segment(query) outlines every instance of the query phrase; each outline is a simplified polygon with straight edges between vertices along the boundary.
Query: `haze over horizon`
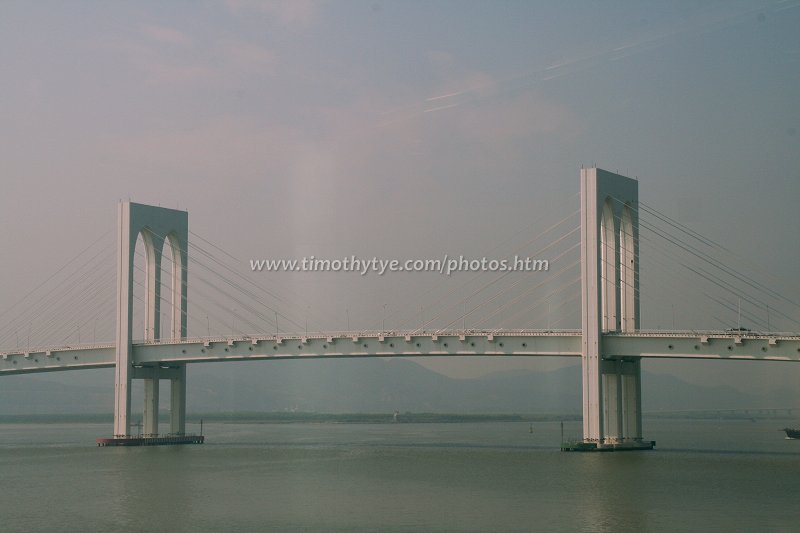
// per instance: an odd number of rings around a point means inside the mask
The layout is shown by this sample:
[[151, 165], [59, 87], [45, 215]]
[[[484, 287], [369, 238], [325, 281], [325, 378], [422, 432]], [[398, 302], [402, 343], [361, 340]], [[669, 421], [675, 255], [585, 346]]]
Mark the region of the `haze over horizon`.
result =
[[[459, 319], [473, 291], [493, 278], [415, 273], [362, 276], [352, 273], [253, 273], [247, 259], [355, 256], [413, 258], [505, 256], [518, 249], [534, 255], [543, 243], [525, 247], [530, 239], [577, 209], [578, 170], [590, 164], [639, 179], [641, 201], [736, 253], [732, 265], [765, 273], [761, 280], [791, 302], [783, 316], [765, 306], [743, 303], [746, 326], [766, 319], [774, 329], [799, 331], [800, 193], [800, 34], [800, 2], [790, 1], [556, 3], [510, 2], [341, 2], [228, 0], [186, 3], [0, 2], [0, 152], [3, 192], [0, 196], [0, 313], [14, 314], [13, 305], [82, 249], [110, 230], [103, 243], [113, 247], [117, 202], [126, 199], [189, 210], [190, 230], [239, 259], [239, 273], [292, 300], [294, 322], [314, 331], [414, 327], [430, 319], [437, 328]], [[735, 302], [736, 296], [707, 294], [658, 241], [643, 243], [643, 326], [653, 328], [736, 327], [737, 316], [718, 302]], [[646, 371], [676, 375], [694, 383], [723, 384], [753, 392], [798, 382], [800, 368], [790, 364], [750, 362], [645, 361]], [[492, 306], [469, 315], [466, 324], [490, 327], [576, 327], [576, 303], [557, 301], [550, 310], [526, 311], [529, 301], [494, 315]], [[465, 377], [514, 368], [548, 369], [575, 363], [569, 359], [417, 359], [448, 376]], [[237, 331], [236, 310], [227, 309], [207, 325], [210, 332]], [[575, 277], [569, 270], [560, 280], [532, 272], [529, 279], [558, 291]], [[544, 251], [554, 276], [575, 257]], [[8, 348], [28, 332], [0, 328]], [[203, 312], [190, 331], [203, 335]], [[191, 270], [189, 293], [202, 288]], [[444, 294], [452, 294], [440, 308], [432, 304]], [[511, 277], [498, 287], [513, 293]]]

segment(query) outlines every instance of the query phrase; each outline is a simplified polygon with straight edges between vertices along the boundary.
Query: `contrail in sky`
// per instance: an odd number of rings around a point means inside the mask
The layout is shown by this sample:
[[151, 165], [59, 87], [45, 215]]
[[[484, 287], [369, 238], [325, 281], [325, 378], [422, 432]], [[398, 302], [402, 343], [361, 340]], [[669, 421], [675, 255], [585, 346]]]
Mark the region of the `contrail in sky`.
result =
[[[756, 7], [736, 14], [700, 23], [692, 27], [676, 29], [651, 37], [647, 37], [570, 60], [566, 60], [527, 74], [518, 75], [462, 90], [426, 98], [424, 103], [410, 104], [382, 114], [396, 116], [391, 119], [383, 122], [378, 126], [385, 126], [395, 122], [424, 114], [432, 113], [454, 108], [469, 103], [528, 88], [540, 83], [579, 72], [592, 67], [603, 61], [617, 61], [641, 52], [666, 46], [679, 37], [694, 36], [720, 30], [740, 23], [750, 16], [766, 11], [776, 13], [800, 6], [800, 2], [781, 0], [781, 1]], [[463, 97], [453, 103], [429, 107], [427, 103], [446, 101], [456, 97]]]

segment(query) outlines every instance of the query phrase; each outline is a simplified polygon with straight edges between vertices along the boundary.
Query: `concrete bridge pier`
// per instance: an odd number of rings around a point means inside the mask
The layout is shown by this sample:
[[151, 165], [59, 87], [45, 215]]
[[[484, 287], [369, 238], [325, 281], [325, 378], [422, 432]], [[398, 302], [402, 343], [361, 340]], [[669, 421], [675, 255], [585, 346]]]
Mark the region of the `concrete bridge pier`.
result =
[[144, 379], [144, 397], [143, 436], [148, 437], [158, 436], [159, 410], [159, 401], [160, 383], [158, 375], [158, 366], [152, 369], [153, 376], [148, 378]]
[[182, 365], [135, 367], [132, 379], [142, 379], [144, 384], [143, 437], [149, 438], [158, 436], [159, 420], [160, 384], [161, 380], [170, 380], [170, 435], [185, 435], [186, 385], [186, 365]]
[[171, 408], [170, 433], [174, 435], [185, 435], [186, 405], [186, 365], [179, 365], [174, 371], [173, 375], [170, 379], [171, 387]]
[[601, 362], [603, 367], [602, 376], [603, 400], [604, 440], [611, 443], [637, 442], [642, 440], [641, 407], [641, 360], [637, 358], [632, 360], [614, 359], [605, 359]]

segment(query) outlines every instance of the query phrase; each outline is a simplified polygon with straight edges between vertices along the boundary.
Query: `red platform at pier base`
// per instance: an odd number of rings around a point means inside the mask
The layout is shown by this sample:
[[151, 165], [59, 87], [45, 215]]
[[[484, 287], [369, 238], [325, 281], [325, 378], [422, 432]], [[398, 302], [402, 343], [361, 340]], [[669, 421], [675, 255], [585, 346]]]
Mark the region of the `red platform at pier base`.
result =
[[174, 436], [134, 437], [97, 438], [96, 442], [98, 446], [149, 446], [168, 445], [191, 444], [204, 444], [204, 435], [172, 435]]

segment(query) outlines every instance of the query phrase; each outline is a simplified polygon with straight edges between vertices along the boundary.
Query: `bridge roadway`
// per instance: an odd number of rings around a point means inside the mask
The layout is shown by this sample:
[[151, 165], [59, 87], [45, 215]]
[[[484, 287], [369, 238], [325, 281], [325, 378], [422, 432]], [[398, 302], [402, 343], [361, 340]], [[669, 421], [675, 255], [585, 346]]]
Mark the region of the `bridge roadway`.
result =
[[[577, 330], [468, 330], [431, 331], [374, 331], [296, 334], [228, 336], [133, 343], [132, 358], [134, 367], [170, 366], [186, 363], [282, 359], [382, 357], [453, 356], [581, 356], [581, 332]], [[636, 357], [665, 358], [800, 361], [800, 334], [716, 331], [640, 331], [633, 333], [604, 333], [602, 339], [605, 353], [616, 354], [611, 359]], [[109, 343], [62, 346], [0, 353], [0, 375], [110, 367], [115, 366], [115, 345]]]

